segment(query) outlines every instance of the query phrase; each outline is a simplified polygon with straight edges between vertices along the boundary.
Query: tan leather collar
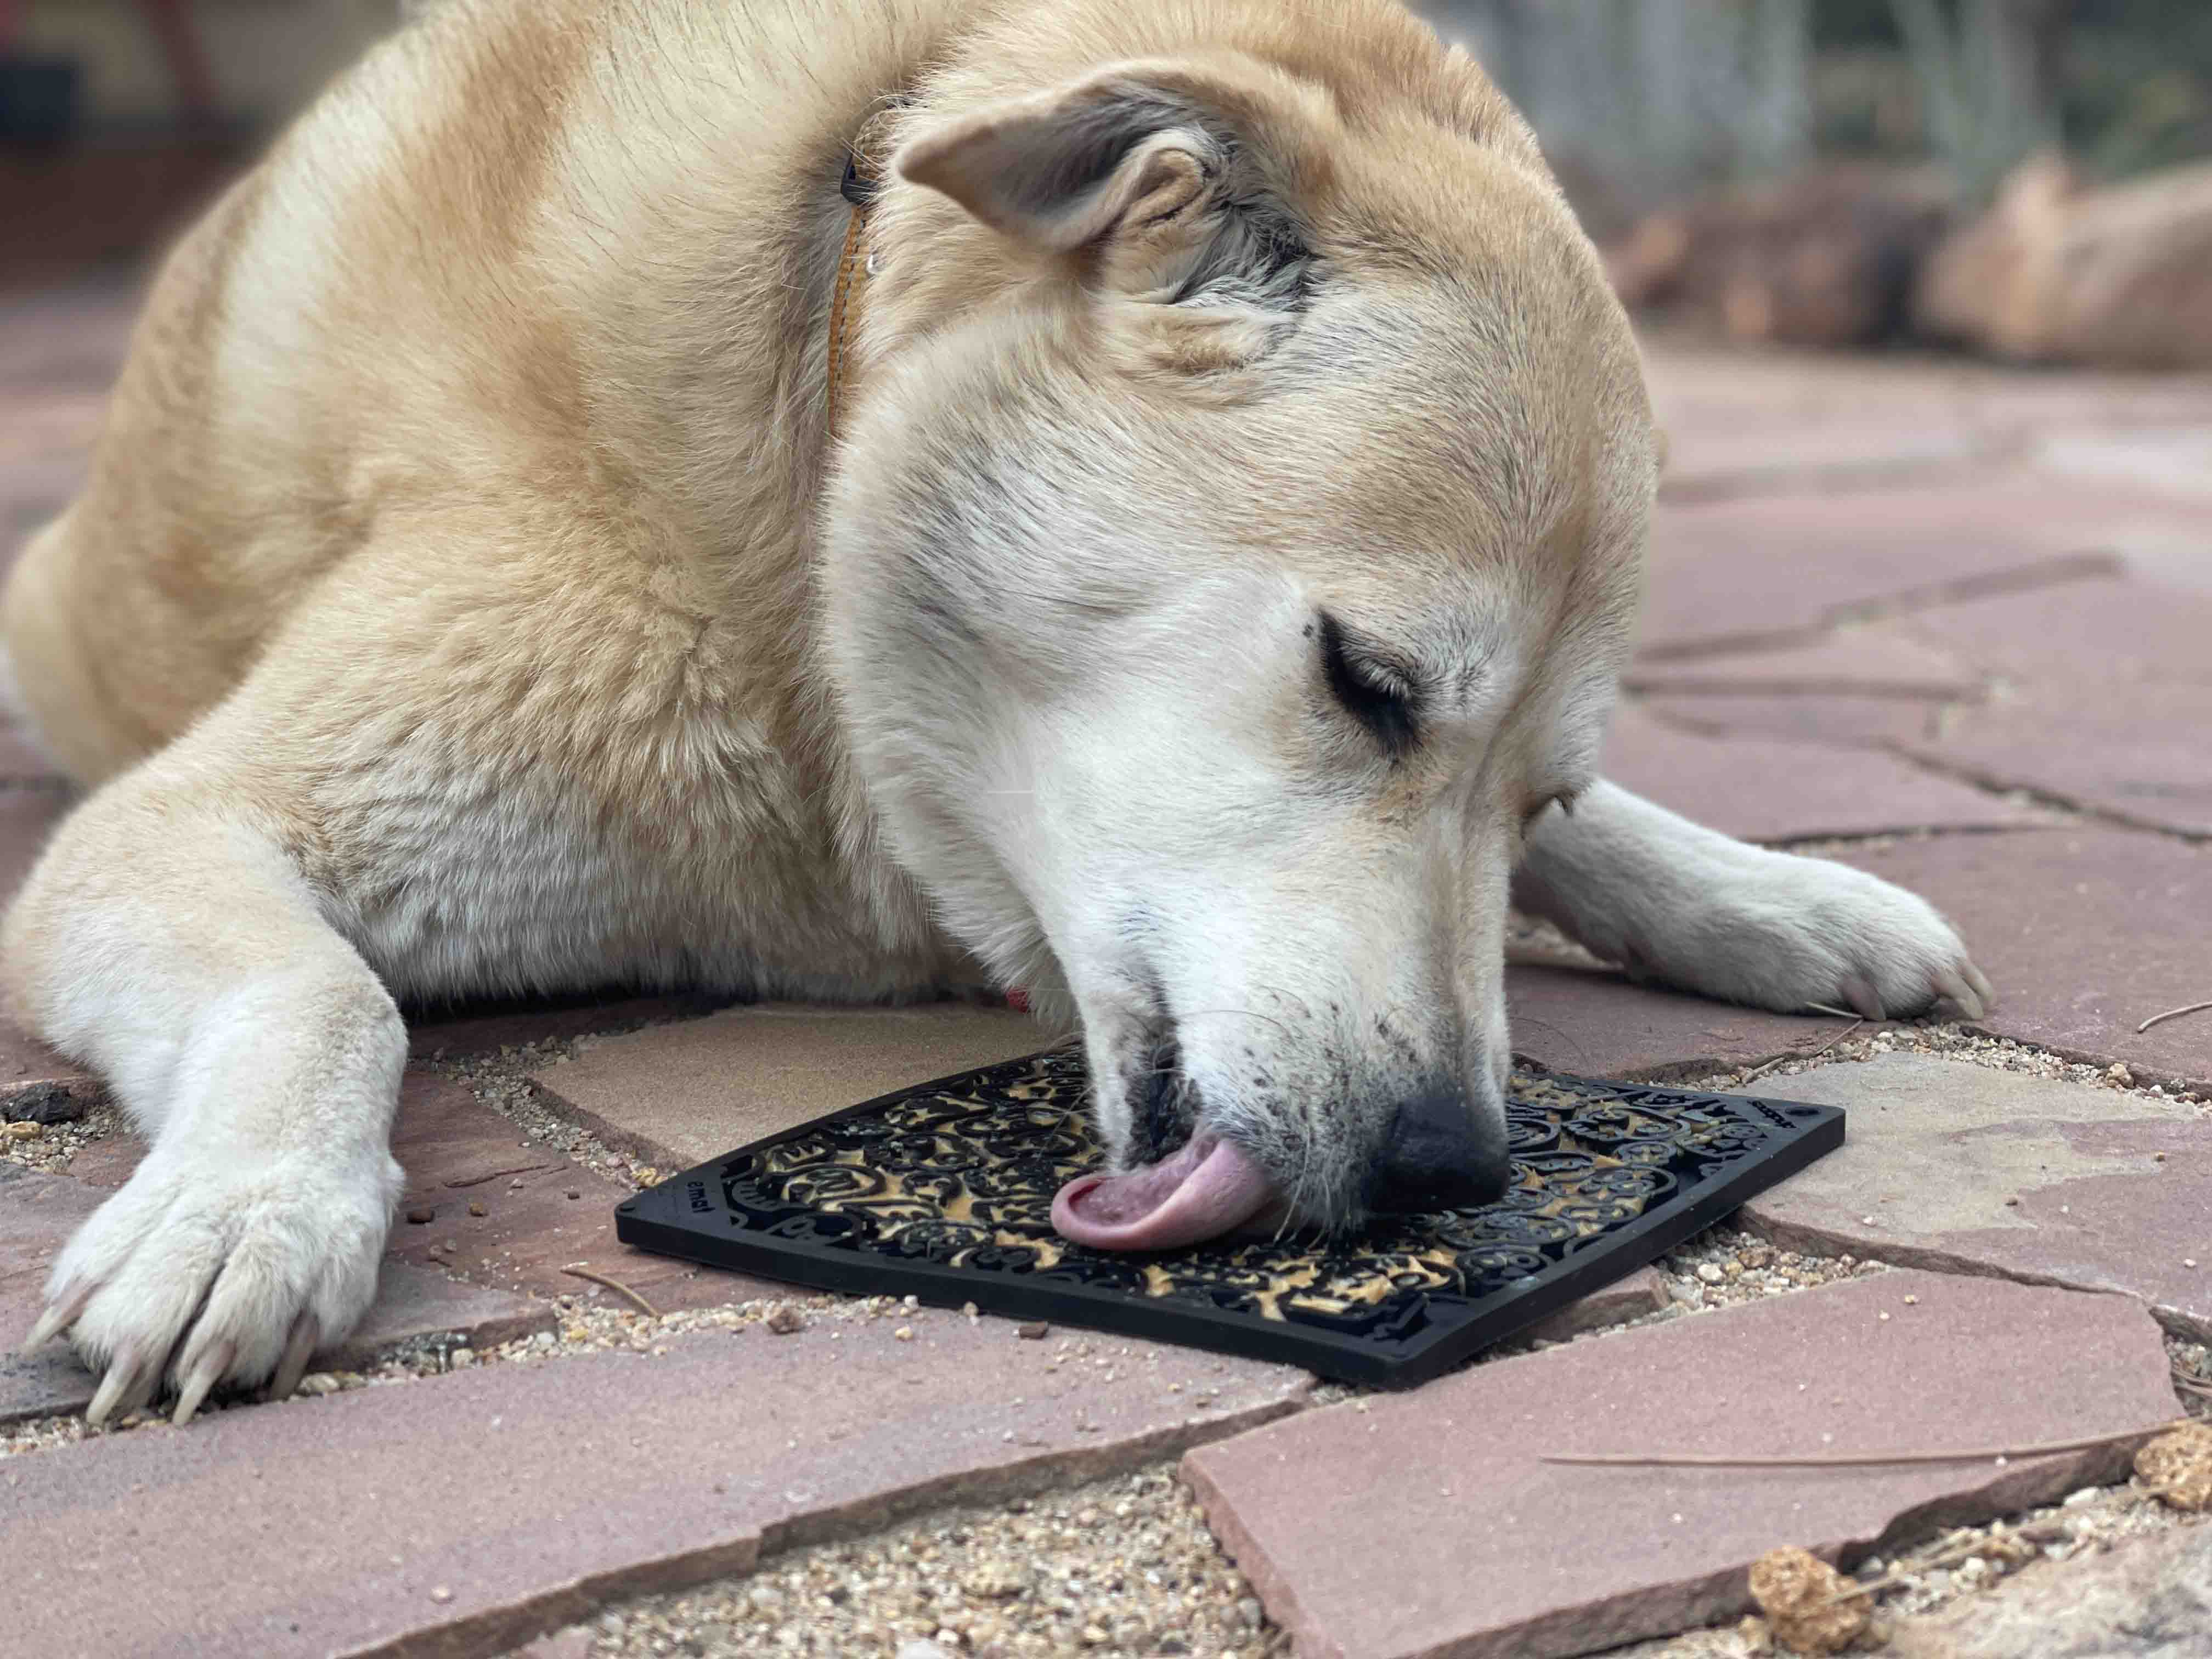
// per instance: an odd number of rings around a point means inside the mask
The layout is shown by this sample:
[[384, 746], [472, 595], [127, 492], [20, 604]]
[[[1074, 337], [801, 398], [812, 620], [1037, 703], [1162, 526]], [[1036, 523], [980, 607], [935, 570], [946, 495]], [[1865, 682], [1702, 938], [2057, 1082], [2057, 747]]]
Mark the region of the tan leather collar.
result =
[[867, 283], [875, 273], [876, 262], [869, 246], [868, 220], [880, 190], [886, 158], [882, 150], [895, 106], [879, 108], [860, 129], [850, 146], [841, 192], [850, 205], [847, 231], [836, 272], [828, 327], [826, 391], [828, 430], [833, 439], [839, 434], [850, 391], [849, 343], [857, 327]]

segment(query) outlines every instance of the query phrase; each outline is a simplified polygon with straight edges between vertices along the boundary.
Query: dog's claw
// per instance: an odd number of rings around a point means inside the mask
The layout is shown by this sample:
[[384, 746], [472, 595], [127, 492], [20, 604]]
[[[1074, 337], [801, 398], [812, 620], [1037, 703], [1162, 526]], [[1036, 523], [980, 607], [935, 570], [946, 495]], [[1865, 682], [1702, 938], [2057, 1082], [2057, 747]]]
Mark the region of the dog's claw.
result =
[[283, 1400], [295, 1392], [321, 1338], [320, 1322], [312, 1311], [304, 1311], [295, 1319], [283, 1354], [276, 1368], [265, 1396], [270, 1402]]
[[1980, 1002], [1980, 1009], [1971, 1018], [1979, 1018], [1991, 1011], [1996, 1002], [1993, 985], [1972, 961], [1962, 963], [1962, 972], [1968, 984], [1975, 992]]
[[1854, 974], [1844, 977], [1839, 988], [1847, 1004], [1861, 1017], [1871, 1022], [1880, 1022], [1885, 1018], [1883, 1006], [1879, 995], [1871, 982], [1863, 975]]
[[103, 1426], [112, 1419], [127, 1417], [142, 1407], [152, 1396], [161, 1375], [162, 1356], [137, 1349], [128, 1349], [115, 1354], [87, 1411], [87, 1422], [94, 1427]]
[[76, 1322], [98, 1288], [96, 1281], [85, 1281], [71, 1287], [66, 1294], [50, 1304], [36, 1322], [24, 1341], [24, 1350], [34, 1348], [51, 1340]]
[[[1976, 1019], [1981, 1017], [1984, 1009], [1984, 998], [1973, 988], [1961, 972], [1956, 969], [1945, 969], [1936, 976], [1936, 986], [1942, 998], [1949, 1001], [1965, 1019]], [[1967, 972], [1974, 971], [1969, 967]]]
[[198, 1361], [182, 1383], [171, 1421], [180, 1427], [191, 1421], [212, 1389], [228, 1370], [237, 1350], [234, 1341], [225, 1340], [217, 1343]]

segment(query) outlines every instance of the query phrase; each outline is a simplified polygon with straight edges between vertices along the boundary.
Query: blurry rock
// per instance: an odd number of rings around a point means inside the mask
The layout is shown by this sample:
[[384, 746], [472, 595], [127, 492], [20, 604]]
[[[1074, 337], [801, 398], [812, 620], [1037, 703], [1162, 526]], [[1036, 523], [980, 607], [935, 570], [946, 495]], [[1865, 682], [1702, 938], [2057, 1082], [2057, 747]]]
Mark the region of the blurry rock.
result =
[[1869, 1626], [1869, 1603], [1863, 1595], [1850, 1595], [1857, 1587], [1826, 1562], [1798, 1547], [1782, 1547], [1759, 1557], [1748, 1570], [1750, 1595], [1765, 1616], [1773, 1638], [1789, 1648], [1807, 1655], [1838, 1654], [1853, 1644]]
[[2208, 1631], [2212, 1631], [2212, 1528], [2198, 1526], [2124, 1542], [2106, 1554], [2033, 1565], [1990, 1594], [1967, 1598], [1935, 1614], [1899, 1621], [1887, 1652], [1899, 1659], [2196, 1659], [2208, 1651]]
[[2009, 178], [1987, 216], [1949, 238], [1928, 262], [1914, 299], [1914, 322], [1922, 332], [2014, 359], [2118, 368], [2174, 368], [2212, 367], [2212, 162], [2167, 169], [2118, 186], [2090, 190], [2062, 157], [2047, 153], [2027, 162]]
[[1631, 308], [1667, 310], [1717, 325], [1736, 338], [1834, 347], [1872, 343], [1904, 328], [1918, 267], [1950, 228], [1950, 212], [1937, 184], [1925, 173], [1860, 165], [1832, 164], [1649, 216], [1607, 250], [1607, 268], [1617, 291]]
[[2172, 1507], [2191, 1512], [2212, 1508], [2212, 1425], [2191, 1422], [2160, 1436], [2137, 1449], [2133, 1464], [2137, 1479]]

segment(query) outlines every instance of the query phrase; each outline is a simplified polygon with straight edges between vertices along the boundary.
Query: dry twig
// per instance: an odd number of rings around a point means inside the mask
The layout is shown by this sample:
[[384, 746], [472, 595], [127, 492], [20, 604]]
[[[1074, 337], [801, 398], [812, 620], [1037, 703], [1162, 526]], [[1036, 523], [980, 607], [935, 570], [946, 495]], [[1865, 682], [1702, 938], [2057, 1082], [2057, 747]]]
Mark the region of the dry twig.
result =
[[1766, 1073], [1780, 1065], [1801, 1059], [1808, 1063], [1825, 1055], [1853, 1034], [1867, 1022], [1863, 1017], [1855, 1017], [1850, 1025], [1818, 1049], [1801, 1055], [1794, 1053], [1778, 1056], [1746, 1073], [1735, 1086], [1740, 1087]]
[[2142, 1022], [2136, 1029], [2137, 1034], [2142, 1034], [2153, 1027], [2166, 1020], [2212, 1009], [2212, 1000], [2168, 1010], [2154, 1015]]
[[592, 1282], [616, 1291], [627, 1298], [648, 1316], [657, 1318], [660, 1316], [659, 1310], [642, 1295], [619, 1281], [580, 1266], [572, 1265], [561, 1268], [563, 1273]]

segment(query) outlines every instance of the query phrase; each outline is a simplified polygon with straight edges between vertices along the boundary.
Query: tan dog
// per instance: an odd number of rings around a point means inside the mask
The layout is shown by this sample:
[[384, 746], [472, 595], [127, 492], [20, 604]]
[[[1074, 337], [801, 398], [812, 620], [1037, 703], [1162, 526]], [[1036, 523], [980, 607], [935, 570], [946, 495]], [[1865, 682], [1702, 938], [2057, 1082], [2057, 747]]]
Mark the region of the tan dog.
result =
[[[810, 997], [914, 998], [993, 976], [1081, 1024], [1119, 1176], [1062, 1194], [1062, 1228], [1102, 1246], [1163, 1246], [1277, 1212], [1321, 1225], [1493, 1195], [1504, 1179], [1502, 932], [1512, 891], [1610, 959], [1710, 994], [1789, 1010], [1816, 999], [1901, 1013], [1986, 991], [1951, 930], [1921, 901], [1848, 869], [1740, 846], [1596, 781], [1592, 769], [1637, 598], [1656, 443], [1630, 331], [1523, 125], [1475, 68], [1384, 0], [1102, 0], [1010, 7], [915, 0], [830, 10], [790, 0], [458, 0], [373, 54], [179, 247], [152, 296], [86, 495], [30, 546], [7, 592], [8, 648], [40, 728], [94, 793], [59, 833], [6, 923], [9, 984], [41, 1032], [104, 1072], [154, 1146], [62, 1255], [34, 1340], [64, 1328], [103, 1378], [95, 1420], [176, 1388], [180, 1420], [220, 1382], [294, 1383], [312, 1351], [364, 1311], [400, 1176], [386, 1143], [406, 1042], [393, 998], [677, 981]], [[840, 179], [862, 129], [891, 166], [854, 270]]]

